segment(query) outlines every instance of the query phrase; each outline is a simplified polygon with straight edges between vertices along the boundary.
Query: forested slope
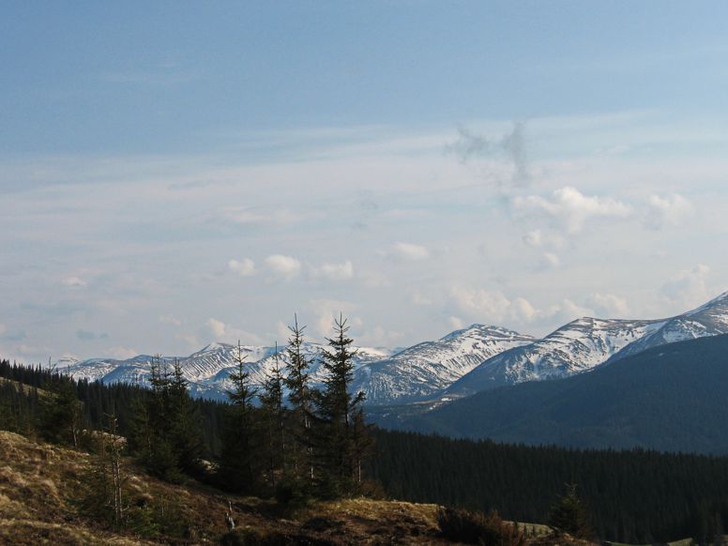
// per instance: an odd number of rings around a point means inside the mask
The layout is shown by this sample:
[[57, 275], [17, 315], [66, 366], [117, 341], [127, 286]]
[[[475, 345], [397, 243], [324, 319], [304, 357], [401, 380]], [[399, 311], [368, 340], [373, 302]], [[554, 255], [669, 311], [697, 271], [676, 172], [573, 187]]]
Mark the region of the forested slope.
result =
[[487, 438], [505, 442], [531, 444], [554, 444], [569, 447], [616, 449], [639, 447], [658, 450], [722, 454], [728, 453], [728, 358], [728, 336], [723, 335], [661, 346], [618, 361], [591, 372], [565, 379], [528, 383], [479, 393], [467, 398], [451, 402], [431, 411], [399, 420], [390, 419], [385, 422], [387, 426], [425, 432], [435, 432], [454, 437]]

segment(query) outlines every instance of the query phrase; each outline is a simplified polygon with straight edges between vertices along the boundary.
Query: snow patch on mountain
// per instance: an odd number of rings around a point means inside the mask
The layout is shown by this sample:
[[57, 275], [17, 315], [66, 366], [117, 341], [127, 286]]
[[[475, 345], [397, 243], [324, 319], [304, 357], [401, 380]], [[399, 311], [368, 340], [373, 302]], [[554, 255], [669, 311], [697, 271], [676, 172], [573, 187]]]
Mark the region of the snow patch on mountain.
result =
[[529, 345], [512, 349], [485, 361], [443, 391], [443, 395], [465, 396], [478, 391], [529, 381], [536, 381], [566, 377], [591, 370], [597, 367], [656, 346], [702, 337], [728, 333], [728, 291], [698, 308], [675, 317], [658, 320], [616, 320], [589, 318], [580, 318], [560, 328], [548, 336]]
[[365, 392], [367, 404], [382, 404], [420, 400], [429, 397], [469, 372], [484, 360], [509, 349], [531, 343], [534, 338], [504, 328], [474, 324], [468, 328], [453, 332], [436, 341], [425, 342], [406, 349], [387, 359], [362, 366], [354, 373], [353, 390]]
[[[277, 366], [283, 371], [288, 358], [284, 347], [280, 349], [276, 358], [276, 347], [269, 347], [245, 345], [240, 346], [216, 342], [186, 357], [156, 357], [148, 355], [142, 355], [126, 360], [104, 359], [92, 359], [80, 362], [67, 363], [59, 370], [70, 375], [78, 380], [101, 381], [105, 383], [114, 383], [119, 382], [149, 386], [150, 367], [156, 358], [160, 364], [170, 370], [175, 361], [178, 363], [193, 395], [223, 400], [227, 398], [226, 391], [232, 389], [233, 385], [229, 378], [230, 373], [236, 371], [238, 360], [242, 358], [244, 368], [249, 373], [251, 388], [259, 389]], [[307, 342], [303, 344], [302, 350], [305, 356], [311, 360], [310, 377], [313, 386], [320, 386], [325, 375], [321, 360], [322, 345]], [[357, 349], [353, 364], [355, 368], [367, 363], [390, 356], [388, 349], [363, 347]]]
[[664, 321], [610, 320], [585, 317], [571, 322], [542, 339], [521, 347], [514, 348], [484, 361], [471, 372], [445, 390], [445, 394], [463, 396], [479, 391], [522, 382], [565, 377], [590, 370], [606, 361], [625, 347], [647, 334], [660, 328]]

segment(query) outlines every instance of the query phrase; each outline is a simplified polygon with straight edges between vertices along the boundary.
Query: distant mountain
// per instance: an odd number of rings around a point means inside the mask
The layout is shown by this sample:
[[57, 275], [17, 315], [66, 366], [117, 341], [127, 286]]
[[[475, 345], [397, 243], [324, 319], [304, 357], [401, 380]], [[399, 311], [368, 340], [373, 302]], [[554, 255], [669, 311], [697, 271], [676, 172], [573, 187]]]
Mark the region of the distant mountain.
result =
[[728, 454], [728, 336], [722, 335], [655, 347], [587, 373], [564, 379], [532, 382], [480, 392], [472, 396], [448, 403], [421, 414], [397, 420], [380, 413], [379, 421], [392, 428], [438, 433], [449, 436], [471, 438], [489, 438], [497, 441], [535, 445], [548, 444], [585, 448], [624, 448], [641, 447], [659, 450]]
[[441, 397], [465, 396], [484, 390], [525, 382], [567, 377], [591, 370], [608, 362], [612, 362], [652, 347], [685, 340], [728, 333], [728, 292], [696, 309], [672, 318], [659, 320], [613, 320], [590, 318], [580, 318], [562, 327], [542, 339], [527, 345], [506, 351], [485, 361], [441, 392]]
[[632, 343], [613, 357], [613, 360], [635, 354], [647, 349], [665, 344], [728, 333], [728, 292], [725, 292], [707, 303], [691, 311], [664, 321], [660, 328], [651, 331], [640, 339]]
[[[223, 400], [227, 398], [226, 390], [233, 388], [228, 376], [237, 366], [238, 346], [222, 343], [213, 343], [187, 357], [162, 357], [160, 361], [170, 367], [175, 360], [180, 364], [184, 377], [188, 380], [190, 390], [193, 395]], [[77, 379], [98, 380], [108, 383], [119, 382], [148, 385], [150, 367], [155, 357], [148, 355], [141, 355], [125, 360], [103, 359], [92, 359], [84, 361], [65, 361], [57, 363], [57, 369], [72, 376]], [[252, 386], [256, 388], [260, 387], [276, 365], [275, 348], [244, 345], [240, 347]], [[303, 352], [314, 361], [310, 373], [313, 385], [319, 385], [323, 379], [324, 375], [320, 359], [321, 345], [313, 343], [304, 343]], [[355, 368], [375, 360], [380, 360], [390, 355], [390, 351], [383, 349], [358, 347], [354, 362]], [[286, 359], [285, 348], [279, 350], [278, 363], [282, 369], [285, 365]]]
[[[392, 355], [387, 349], [360, 347], [356, 349], [354, 379], [351, 390], [365, 392], [367, 403], [374, 404], [415, 400], [435, 393], [472, 369], [485, 359], [510, 348], [531, 342], [533, 338], [505, 329], [491, 326], [473, 325], [469, 328], [452, 332], [438, 341], [421, 343]], [[164, 357], [163, 361], [170, 366], [176, 358], [179, 363], [194, 395], [220, 399], [225, 399], [225, 390], [232, 387], [227, 376], [235, 369], [237, 346], [220, 343], [214, 343], [187, 357]], [[127, 360], [93, 359], [81, 362], [69, 361], [59, 363], [58, 368], [78, 379], [99, 380], [110, 382], [147, 383], [152, 356], [141, 355]], [[252, 385], [260, 387], [275, 366], [274, 347], [241, 346]], [[306, 342], [304, 352], [314, 360], [310, 373], [313, 385], [321, 385], [324, 375], [319, 356], [323, 346]], [[279, 365], [284, 366], [287, 359], [283, 348], [279, 355]]]
[[399, 352], [389, 358], [362, 365], [357, 369], [352, 386], [353, 391], [361, 390], [366, 393], [368, 404], [399, 403], [415, 401], [431, 396], [469, 372], [483, 361], [506, 350], [533, 342], [533, 337], [498, 327], [475, 324], [467, 328], [450, 333], [437, 341], [423, 342]]
[[[539, 339], [495, 326], [474, 325], [451, 333], [436, 341], [423, 342], [395, 353], [383, 348], [359, 348], [354, 363], [355, 368], [352, 390], [365, 392], [368, 405], [388, 405], [466, 396], [484, 390], [525, 382], [567, 377], [588, 371], [652, 347], [683, 340], [728, 333], [728, 292], [694, 310], [672, 318], [660, 320], [617, 320], [582, 318], [565, 325], [543, 339]], [[222, 343], [214, 343], [191, 355], [178, 358], [193, 395], [224, 399], [226, 389], [230, 388], [228, 377], [235, 364], [237, 347]], [[80, 362], [67, 360], [57, 363], [58, 369], [69, 373], [76, 378], [109, 382], [146, 383], [153, 356], [141, 355], [127, 360], [93, 359]], [[274, 347], [242, 346], [253, 386], [260, 386], [275, 365]], [[313, 384], [320, 384], [323, 377], [319, 356], [321, 346], [308, 342], [304, 350], [315, 360], [311, 373]], [[175, 358], [166, 356], [163, 361], [170, 364]], [[285, 354], [282, 350], [280, 364], [285, 363]]]
[[514, 348], [484, 361], [445, 390], [444, 395], [466, 396], [479, 391], [525, 382], [566, 377], [587, 371], [605, 362], [624, 348], [662, 326], [665, 321], [609, 320], [589, 318], [580, 318], [564, 326], [542, 339], [520, 347]]

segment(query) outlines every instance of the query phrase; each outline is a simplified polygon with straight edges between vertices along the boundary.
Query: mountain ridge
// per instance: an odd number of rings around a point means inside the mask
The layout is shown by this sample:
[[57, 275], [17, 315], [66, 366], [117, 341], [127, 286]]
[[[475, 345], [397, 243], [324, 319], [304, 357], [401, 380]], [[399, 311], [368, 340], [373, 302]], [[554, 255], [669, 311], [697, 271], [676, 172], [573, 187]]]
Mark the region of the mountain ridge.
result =
[[603, 319], [583, 317], [570, 322], [532, 344], [506, 351], [485, 361], [441, 392], [440, 397], [467, 396], [480, 391], [528, 381], [561, 378], [587, 372], [650, 348], [691, 339], [728, 333], [728, 291], [700, 306], [679, 315], [663, 319], [637, 320], [627, 319]]
[[[566, 324], [540, 339], [502, 327], [477, 324], [451, 332], [435, 341], [425, 341], [397, 351], [380, 348], [360, 347], [354, 359], [352, 390], [364, 392], [369, 405], [400, 404], [467, 396], [480, 391], [524, 382], [567, 377], [590, 371], [653, 347], [683, 340], [728, 333], [728, 291], [700, 306], [677, 316], [664, 319], [609, 319], [581, 317]], [[169, 365], [177, 358], [195, 396], [225, 399], [229, 374], [235, 365], [237, 346], [218, 342], [214, 342], [187, 357], [163, 357], [161, 361]], [[146, 383], [150, 362], [156, 357], [140, 355], [126, 360], [96, 358], [83, 361], [61, 361], [57, 367], [77, 379]], [[275, 366], [274, 347], [241, 345], [253, 387], [260, 387]], [[321, 344], [306, 342], [304, 353], [312, 359], [311, 378], [314, 385], [319, 385], [325, 376], [320, 360]], [[286, 357], [284, 347], [280, 352], [278, 365], [284, 366]]]
[[489, 439], [500, 442], [596, 449], [630, 449], [636, 447], [657, 450], [728, 454], [728, 408], [725, 404], [728, 382], [728, 333], [653, 347], [587, 373], [550, 381], [529, 382], [479, 392], [472, 396], [453, 401], [414, 415], [399, 417], [382, 413], [374, 420], [385, 427], [471, 439]]

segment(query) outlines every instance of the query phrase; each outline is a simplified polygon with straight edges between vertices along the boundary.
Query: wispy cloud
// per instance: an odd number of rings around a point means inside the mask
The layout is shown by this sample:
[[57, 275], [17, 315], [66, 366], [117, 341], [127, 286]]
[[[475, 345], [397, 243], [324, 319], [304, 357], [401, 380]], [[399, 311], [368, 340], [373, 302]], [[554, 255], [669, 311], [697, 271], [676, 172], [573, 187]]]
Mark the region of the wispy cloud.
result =
[[301, 215], [286, 209], [265, 210], [260, 208], [242, 207], [233, 207], [225, 209], [222, 215], [225, 219], [238, 224], [247, 225], [263, 225], [267, 224], [284, 225], [293, 223], [301, 220]]
[[430, 252], [428, 248], [422, 245], [402, 242], [397, 242], [389, 247], [388, 249], [381, 251], [382, 255], [389, 259], [397, 261], [419, 261], [427, 259], [430, 257]]
[[234, 272], [243, 277], [247, 277], [255, 275], [256, 271], [255, 263], [251, 258], [245, 258], [240, 261], [233, 259], [229, 260], [228, 265], [229, 270]]
[[82, 329], [76, 330], [76, 338], [82, 341], [91, 341], [107, 339], [109, 337], [107, 333], [102, 333], [98, 334], [92, 331]]
[[670, 301], [687, 308], [704, 303], [708, 300], [711, 295], [708, 290], [706, 284], [707, 278], [711, 272], [711, 268], [703, 264], [699, 264], [690, 270], [684, 270], [680, 272], [662, 286], [661, 293], [665, 297]]
[[658, 230], [668, 226], [679, 226], [684, 220], [693, 215], [695, 209], [688, 200], [679, 194], [675, 194], [664, 196], [654, 194], [649, 197], [647, 205], [647, 210], [642, 223], [648, 228]]
[[346, 260], [341, 263], [325, 263], [318, 267], [311, 266], [308, 271], [313, 278], [322, 278], [329, 281], [343, 281], [352, 279], [354, 276], [354, 267], [351, 260]]
[[528, 186], [530, 180], [525, 133], [525, 122], [519, 121], [513, 123], [512, 130], [498, 137], [493, 137], [477, 134], [464, 127], [458, 128], [458, 139], [446, 145], [446, 152], [456, 155], [463, 164], [480, 159], [506, 158], [512, 166], [512, 171], [509, 180], [499, 180], [499, 185], [512, 185], [518, 187]]

